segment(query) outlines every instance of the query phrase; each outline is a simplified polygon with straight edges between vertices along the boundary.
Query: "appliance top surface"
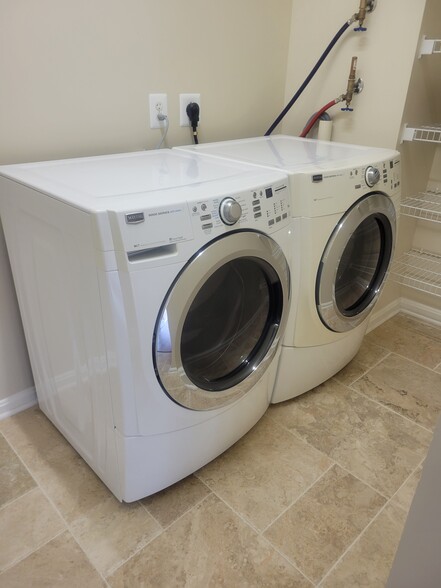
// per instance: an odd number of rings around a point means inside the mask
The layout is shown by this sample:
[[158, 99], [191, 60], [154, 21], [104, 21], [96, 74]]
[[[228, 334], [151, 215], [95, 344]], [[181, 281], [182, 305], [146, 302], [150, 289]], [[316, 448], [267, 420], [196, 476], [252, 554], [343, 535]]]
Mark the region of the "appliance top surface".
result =
[[296, 173], [328, 170], [368, 164], [397, 157], [399, 153], [395, 150], [307, 139], [282, 135], [244, 139], [177, 148], [236, 161], [266, 166], [279, 169], [289, 173]]
[[130, 209], [137, 206], [147, 206], [151, 200], [154, 205], [185, 201], [199, 196], [214, 197], [236, 190], [245, 190], [260, 185], [282, 181], [287, 177], [280, 173], [260, 169], [240, 163], [224, 161], [212, 158], [201, 157], [197, 154], [163, 149], [122, 154], [0, 166], [0, 175], [47, 194], [57, 199], [88, 211], [117, 210]]

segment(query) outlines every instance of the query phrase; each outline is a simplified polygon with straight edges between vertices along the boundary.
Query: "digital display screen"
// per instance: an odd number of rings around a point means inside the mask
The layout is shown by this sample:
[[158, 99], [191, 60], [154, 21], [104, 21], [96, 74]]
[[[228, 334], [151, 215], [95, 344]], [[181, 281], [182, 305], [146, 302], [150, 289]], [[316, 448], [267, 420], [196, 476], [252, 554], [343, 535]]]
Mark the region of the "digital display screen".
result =
[[272, 188], [266, 188], [265, 190], [266, 198], [270, 198], [273, 197], [273, 193]]

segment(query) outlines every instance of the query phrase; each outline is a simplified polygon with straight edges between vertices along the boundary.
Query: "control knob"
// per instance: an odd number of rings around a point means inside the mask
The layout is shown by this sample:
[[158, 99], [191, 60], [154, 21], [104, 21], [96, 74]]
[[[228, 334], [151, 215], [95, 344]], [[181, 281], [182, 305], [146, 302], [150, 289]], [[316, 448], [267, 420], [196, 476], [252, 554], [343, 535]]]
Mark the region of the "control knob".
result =
[[371, 187], [378, 183], [380, 179], [380, 171], [376, 168], [372, 166], [368, 166], [366, 169], [365, 174], [365, 180], [368, 186]]
[[242, 212], [242, 208], [238, 202], [232, 197], [226, 197], [220, 204], [219, 211], [220, 217], [223, 222], [228, 225], [232, 225], [236, 223], [240, 219]]

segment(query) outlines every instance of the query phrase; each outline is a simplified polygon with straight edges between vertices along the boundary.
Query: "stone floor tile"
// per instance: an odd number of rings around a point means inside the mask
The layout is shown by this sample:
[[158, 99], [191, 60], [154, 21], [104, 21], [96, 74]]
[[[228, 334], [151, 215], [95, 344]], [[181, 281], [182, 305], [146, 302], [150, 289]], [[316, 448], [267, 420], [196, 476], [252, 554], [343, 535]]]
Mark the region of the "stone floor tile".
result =
[[348, 551], [342, 559], [320, 585], [320, 588], [383, 588], [386, 584], [398, 544], [404, 527], [406, 516], [403, 510], [389, 503], [385, 508]]
[[267, 529], [264, 535], [277, 549], [289, 558], [299, 570], [314, 582], [318, 582], [351, 544], [385, 504], [386, 499], [338, 466], [334, 466], [305, 494]]
[[105, 582], [93, 567], [70, 534], [65, 532], [48, 543], [0, 575], [0, 585], [6, 588], [51, 588], [55, 587], [72, 588], [86, 587], [91, 588], [105, 588]]
[[409, 478], [391, 499], [391, 503], [400, 506], [407, 513], [409, 510], [418, 485], [421, 477], [422, 469], [421, 465]]
[[255, 528], [262, 530], [268, 525], [332, 465], [332, 461], [322, 453], [277, 425], [273, 420], [264, 417], [257, 425], [231, 448], [199, 471], [197, 475], [219, 496], [224, 500], [236, 511], [247, 519]]
[[35, 488], [11, 503], [0, 509], [0, 571], [10, 566], [14, 562], [28, 555], [53, 538], [67, 527], [55, 510], [44, 496], [39, 488]]
[[439, 328], [424, 324], [403, 314], [398, 314], [372, 331], [366, 336], [365, 340], [381, 346], [387, 349], [432, 369], [440, 363], [441, 359], [441, 338]]
[[421, 366], [394, 354], [391, 354], [358, 380], [351, 387], [423, 426], [433, 430], [441, 412], [441, 374], [437, 374], [432, 370]]
[[364, 341], [359, 351], [352, 361], [335, 375], [335, 378], [343, 384], [349, 385], [362, 376], [365, 372], [371, 368], [390, 353], [388, 350], [369, 341]]
[[144, 586], [142, 588], [217, 588], [221, 587], [260, 588], [312, 588], [312, 584], [308, 581], [261, 537], [258, 535], [214, 495], [210, 495], [172, 525], [107, 579], [112, 588]]
[[141, 502], [154, 517], [163, 527], [167, 527], [205, 497], [211, 491], [199, 479], [192, 475], [171, 486], [155, 494], [141, 500]]
[[334, 380], [330, 380], [312, 391], [293, 400], [271, 407], [269, 414], [280, 424], [330, 457], [343, 467], [387, 497], [393, 495], [425, 456], [432, 437], [431, 433], [346, 387]]
[[35, 486], [35, 482], [3, 436], [0, 433], [0, 507], [17, 498], [28, 491]]
[[161, 527], [139, 502], [128, 504], [119, 502], [111, 495], [91, 510], [71, 523], [71, 531], [81, 547], [98, 570], [104, 576], [120, 565], [155, 536], [161, 532]]

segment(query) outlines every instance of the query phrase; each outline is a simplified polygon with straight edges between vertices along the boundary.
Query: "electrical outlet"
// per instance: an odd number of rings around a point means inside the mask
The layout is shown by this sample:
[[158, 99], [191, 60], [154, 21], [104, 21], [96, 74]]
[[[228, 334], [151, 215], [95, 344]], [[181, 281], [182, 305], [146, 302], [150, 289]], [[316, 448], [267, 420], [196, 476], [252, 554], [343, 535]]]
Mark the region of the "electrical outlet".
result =
[[149, 108], [150, 128], [162, 128], [166, 122], [158, 120], [158, 114], [168, 115], [167, 96], [166, 94], [161, 94], [149, 94]]
[[180, 102], [180, 127], [186, 127], [190, 126], [189, 120], [186, 111], [188, 104], [192, 102], [196, 102], [199, 106], [201, 108], [200, 98], [200, 94], [192, 93], [193, 94], [188, 93], [188, 94], [179, 94]]

